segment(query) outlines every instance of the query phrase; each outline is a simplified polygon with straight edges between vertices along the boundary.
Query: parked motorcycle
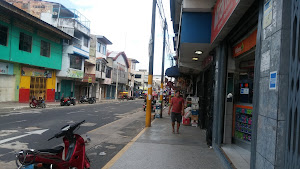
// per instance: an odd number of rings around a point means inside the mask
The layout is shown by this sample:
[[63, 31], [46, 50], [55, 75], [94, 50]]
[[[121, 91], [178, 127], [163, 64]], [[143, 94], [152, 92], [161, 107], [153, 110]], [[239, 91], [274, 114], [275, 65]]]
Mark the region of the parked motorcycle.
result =
[[[156, 100], [152, 100], [152, 112], [156, 112], [155, 111]], [[143, 107], [144, 111], [146, 111], [147, 105], [147, 99], [144, 99], [144, 103]]]
[[40, 98], [38, 101], [34, 96], [29, 104], [30, 108], [37, 108], [38, 107], [42, 108], [46, 108], [46, 105], [44, 99]]
[[[51, 149], [33, 150], [34, 149], [26, 150], [21, 150], [16, 156], [16, 164], [19, 169], [38, 169], [36, 168], [47, 169], [90, 169], [90, 161], [86, 154], [85, 149], [85, 144], [86, 142], [80, 135], [72, 133], [82, 124], [86, 121], [82, 121], [72, 125], [67, 125], [61, 128], [61, 132], [56, 134], [48, 140], [48, 141], [54, 138], [58, 138], [63, 137], [63, 141], [65, 146], [65, 153], [63, 153], [64, 148], [63, 146], [59, 146], [55, 148]], [[63, 158], [63, 154], [66, 156]]]
[[81, 96], [80, 101], [78, 102], [83, 103], [85, 103], [86, 102], [90, 104], [96, 103], [96, 98], [94, 97]]
[[70, 106], [71, 104], [76, 105], [76, 98], [70, 97], [64, 98], [62, 97], [60, 101], [60, 105], [63, 106]]
[[69, 97], [70, 103], [74, 105], [75, 107], [76, 103], [76, 98], [74, 97]]

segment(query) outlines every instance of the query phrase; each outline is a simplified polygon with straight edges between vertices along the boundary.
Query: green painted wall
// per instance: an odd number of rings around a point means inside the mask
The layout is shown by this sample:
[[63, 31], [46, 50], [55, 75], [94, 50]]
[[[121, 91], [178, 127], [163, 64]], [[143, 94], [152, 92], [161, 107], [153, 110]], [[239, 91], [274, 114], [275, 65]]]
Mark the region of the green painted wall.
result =
[[[12, 19], [10, 24], [0, 21], [0, 24], [10, 27], [9, 28], [8, 46], [1, 46], [0, 44], [0, 49], [1, 53], [0, 56], [0, 60], [5, 60], [19, 63], [28, 64], [34, 66], [42, 67], [59, 70], [61, 69], [62, 59], [62, 42], [58, 43], [55, 42], [44, 38], [38, 35], [37, 33], [38, 29], [34, 28], [32, 33], [18, 27], [13, 24], [14, 20], [13, 22]], [[19, 40], [20, 32], [22, 32], [28, 35], [32, 36], [32, 50], [31, 52], [27, 52], [19, 50]], [[41, 56], [40, 53], [41, 40], [43, 40], [50, 43], [50, 57]], [[42, 31], [44, 30], [39, 30]]]
[[[10, 39], [12, 38], [9, 38], [7, 44], [7, 46], [0, 45], [0, 52], [1, 50], [0, 55], [0, 59], [3, 60], [9, 60], [10, 56]], [[11, 30], [11, 25], [7, 23], [3, 22], [0, 21], [0, 24], [4, 26], [8, 27], [9, 31], [9, 35], [11, 31], [10, 28]]]
[[16, 82], [15, 83], [15, 101], [19, 101], [19, 86], [20, 82], [21, 70], [20, 64], [15, 63], [14, 66], [14, 73], [13, 73], [15, 77]]

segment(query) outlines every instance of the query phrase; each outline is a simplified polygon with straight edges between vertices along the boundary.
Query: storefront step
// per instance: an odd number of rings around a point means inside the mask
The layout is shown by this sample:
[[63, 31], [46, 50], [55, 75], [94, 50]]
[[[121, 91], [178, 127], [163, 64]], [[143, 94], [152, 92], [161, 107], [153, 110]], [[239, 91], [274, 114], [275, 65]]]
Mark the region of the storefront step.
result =
[[237, 169], [250, 169], [250, 160], [251, 152], [238, 146], [234, 144], [226, 144], [221, 146], [222, 149], [233, 164]]

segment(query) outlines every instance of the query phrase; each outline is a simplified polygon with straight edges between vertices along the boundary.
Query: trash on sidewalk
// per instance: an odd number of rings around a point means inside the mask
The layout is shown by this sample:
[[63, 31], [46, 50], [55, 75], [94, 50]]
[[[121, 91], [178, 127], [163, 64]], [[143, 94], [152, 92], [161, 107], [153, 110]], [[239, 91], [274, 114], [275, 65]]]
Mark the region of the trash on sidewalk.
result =
[[99, 155], [104, 156], [106, 155], [106, 152], [100, 152]]
[[156, 103], [155, 108], [155, 118], [160, 118], [161, 106], [161, 102], [160, 101]]
[[182, 117], [182, 124], [184, 125], [188, 125], [186, 126], [191, 125], [190, 122], [190, 118], [188, 117], [189, 118]]

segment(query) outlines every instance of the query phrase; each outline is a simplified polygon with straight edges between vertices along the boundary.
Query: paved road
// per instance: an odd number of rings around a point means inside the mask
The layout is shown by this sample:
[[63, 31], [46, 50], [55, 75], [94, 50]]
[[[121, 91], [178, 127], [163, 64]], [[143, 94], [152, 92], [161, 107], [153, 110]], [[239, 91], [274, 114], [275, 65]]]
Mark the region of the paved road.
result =
[[[15, 153], [21, 149], [29, 149], [27, 148], [40, 149], [51, 148], [61, 144], [62, 140], [60, 139], [46, 140], [59, 131], [62, 126], [76, 122], [86, 120], [86, 123], [76, 132], [85, 136], [85, 134], [90, 132], [92, 141], [93, 144], [87, 147], [87, 152], [92, 161], [92, 168], [100, 168], [103, 166], [137, 134], [144, 127], [144, 115], [141, 110], [142, 104], [142, 100], [137, 100], [133, 101], [126, 101], [91, 105], [87, 105], [41, 109], [20, 110], [3, 115], [0, 115], [0, 168], [10, 168], [15, 158]], [[112, 138], [114, 133], [122, 133], [122, 138], [116, 138], [120, 141], [118, 143], [114, 137], [110, 140], [101, 140], [101, 136], [96, 134], [103, 132], [101, 127], [124, 118], [135, 113], [138, 114], [133, 116], [122, 123], [121, 121], [111, 126], [117, 126], [123, 124], [123, 126], [119, 126], [118, 131], [110, 131]], [[27, 134], [32, 131], [36, 131], [39, 130], [46, 130], [43, 134], [39, 135], [37, 134], [29, 135], [9, 141], [8, 139]], [[108, 127], [102, 129], [107, 131], [113, 128], [108, 126]], [[92, 140], [94, 136], [97, 140]], [[134, 117], [139, 117], [136, 119], [132, 118]], [[110, 135], [106, 135], [107, 139]]]

